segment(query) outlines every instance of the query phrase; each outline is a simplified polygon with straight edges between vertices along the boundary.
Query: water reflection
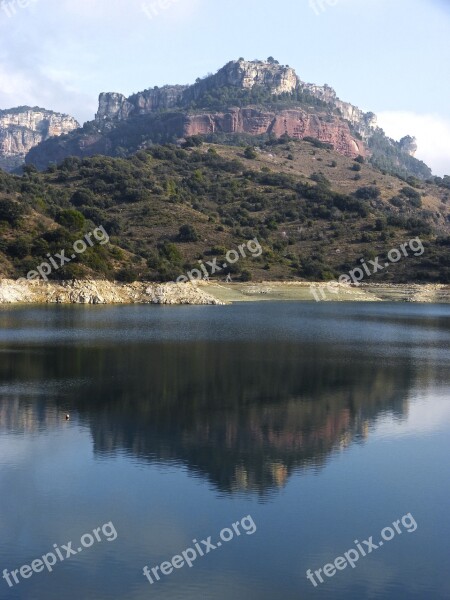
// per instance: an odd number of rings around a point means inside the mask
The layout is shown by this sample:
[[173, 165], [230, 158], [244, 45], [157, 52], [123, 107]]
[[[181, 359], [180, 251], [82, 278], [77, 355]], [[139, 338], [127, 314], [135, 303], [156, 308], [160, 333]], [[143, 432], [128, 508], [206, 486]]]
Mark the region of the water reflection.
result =
[[351, 343], [344, 348], [308, 339], [302, 343], [273, 341], [193, 341], [129, 342], [125, 344], [99, 343], [84, 347], [77, 344], [46, 348], [38, 353], [35, 346], [22, 347], [20, 352], [3, 352], [0, 368], [0, 423], [10, 432], [22, 433], [61, 426], [62, 414], [67, 411], [91, 432], [95, 454], [100, 457], [122, 452], [141, 461], [169, 463], [186, 466], [192, 474], [207, 480], [223, 493], [254, 492], [262, 495], [283, 487], [295, 469], [320, 469], [331, 454], [366, 439], [372, 424], [382, 415], [389, 414], [399, 419], [406, 418], [412, 389], [446, 377], [446, 363], [417, 362], [414, 353], [394, 355], [389, 361], [380, 361], [375, 349], [354, 349]]

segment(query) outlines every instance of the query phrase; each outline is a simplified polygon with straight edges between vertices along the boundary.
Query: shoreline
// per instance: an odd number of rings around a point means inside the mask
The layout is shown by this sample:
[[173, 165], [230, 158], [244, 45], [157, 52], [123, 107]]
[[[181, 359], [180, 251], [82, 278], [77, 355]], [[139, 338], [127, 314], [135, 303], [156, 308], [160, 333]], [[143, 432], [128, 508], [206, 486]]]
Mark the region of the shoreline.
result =
[[3, 278], [0, 282], [0, 305], [37, 304], [73, 304], [96, 305], [123, 305], [144, 304], [167, 305], [220, 305], [224, 304], [221, 300], [216, 298], [205, 291], [189, 284], [178, 284], [174, 285], [138, 282], [130, 283], [122, 283], [103, 280], [76, 280], [55, 282], [51, 281], [17, 281]]
[[200, 282], [198, 286], [205, 287], [209, 294], [227, 303], [240, 302], [271, 301], [328, 302], [385, 302], [430, 303], [450, 303], [450, 284], [419, 284], [363, 283], [359, 285], [351, 284], [337, 284], [331, 288], [329, 282], [272, 282], [268, 281], [259, 283], [234, 283], [230, 284], [210, 282]]
[[238, 302], [285, 301], [310, 302], [397, 302], [430, 303], [450, 303], [450, 285], [444, 284], [340, 284], [330, 289], [328, 282], [286, 282], [232, 283], [199, 281], [195, 283], [165, 284], [139, 282], [129, 283], [122, 283], [103, 280], [79, 280], [55, 282], [33, 281], [18, 282], [11, 279], [1, 279], [0, 284], [0, 305], [37, 304], [131, 305], [136, 304], [175, 305], [226, 305]]

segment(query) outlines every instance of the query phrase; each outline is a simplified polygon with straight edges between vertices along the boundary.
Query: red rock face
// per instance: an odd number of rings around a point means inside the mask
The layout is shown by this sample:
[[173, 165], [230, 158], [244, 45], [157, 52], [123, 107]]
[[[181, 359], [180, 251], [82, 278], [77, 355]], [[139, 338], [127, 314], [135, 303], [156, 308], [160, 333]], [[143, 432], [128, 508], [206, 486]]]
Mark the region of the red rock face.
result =
[[307, 137], [313, 137], [333, 145], [336, 151], [346, 156], [354, 158], [359, 155], [366, 156], [366, 150], [364, 144], [352, 136], [349, 126], [346, 122], [334, 116], [311, 114], [299, 109], [285, 110], [278, 113], [262, 111], [251, 108], [240, 109], [236, 108], [226, 113], [187, 115], [184, 128], [184, 136], [201, 135], [216, 133], [245, 133], [253, 135], [272, 134], [278, 137], [286, 134], [293, 138], [300, 139]]

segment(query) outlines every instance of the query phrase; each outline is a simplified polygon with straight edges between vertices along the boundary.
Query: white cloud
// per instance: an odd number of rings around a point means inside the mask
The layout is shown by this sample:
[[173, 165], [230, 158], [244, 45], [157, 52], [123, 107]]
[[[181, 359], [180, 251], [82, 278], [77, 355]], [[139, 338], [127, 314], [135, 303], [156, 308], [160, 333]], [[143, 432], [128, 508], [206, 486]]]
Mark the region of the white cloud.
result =
[[0, 108], [10, 108], [18, 105], [18, 100], [24, 104], [33, 102], [34, 98], [34, 95], [30, 81], [26, 76], [20, 73], [9, 70], [4, 66], [0, 65]]
[[416, 157], [430, 166], [435, 174], [441, 176], [445, 174], [450, 174], [450, 120], [437, 115], [429, 114], [418, 114], [413, 112], [395, 111], [386, 111], [377, 114], [379, 124], [385, 131], [388, 136], [396, 140], [400, 139], [406, 135], [411, 135], [417, 138], [418, 150]]

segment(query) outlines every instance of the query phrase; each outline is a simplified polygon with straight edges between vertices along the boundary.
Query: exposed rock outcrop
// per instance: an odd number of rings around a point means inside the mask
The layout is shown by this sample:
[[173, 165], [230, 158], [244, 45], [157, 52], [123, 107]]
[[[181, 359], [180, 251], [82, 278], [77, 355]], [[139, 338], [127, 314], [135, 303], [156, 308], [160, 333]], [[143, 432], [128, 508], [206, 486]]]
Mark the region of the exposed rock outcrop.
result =
[[148, 114], [157, 111], [177, 108], [186, 110], [194, 102], [209, 92], [223, 88], [236, 88], [244, 90], [250, 90], [256, 87], [263, 88], [276, 97], [283, 94], [292, 95], [298, 90], [303, 90], [341, 112], [343, 118], [349, 121], [363, 137], [368, 137], [372, 129], [376, 128], [376, 116], [372, 113], [366, 113], [351, 104], [339, 100], [334, 89], [327, 85], [320, 86], [303, 82], [292, 68], [273, 62], [240, 60], [228, 63], [215, 74], [199, 80], [192, 86], [165, 86], [161, 88], [156, 87], [133, 95], [128, 98], [119, 93], [102, 93], [99, 97], [99, 107], [95, 120], [100, 127], [108, 123], [126, 120], [132, 116]]
[[0, 168], [7, 170], [12, 170], [24, 163], [26, 154], [35, 146], [49, 138], [71, 132], [79, 127], [78, 122], [70, 116], [39, 108], [21, 107], [13, 109], [0, 111]]
[[294, 69], [274, 62], [252, 61], [247, 61], [240, 59], [237, 61], [232, 61], [228, 63], [215, 74], [198, 81], [185, 91], [183, 95], [186, 102], [194, 100], [209, 90], [227, 87], [236, 87], [242, 89], [249, 90], [255, 87], [260, 87], [269, 90], [273, 95], [290, 94], [295, 92], [301, 82]]
[[18, 281], [5, 279], [0, 281], [0, 304], [36, 303], [41, 304], [88, 304], [92, 305], [113, 304], [155, 304], [178, 305], [182, 304], [191, 305], [220, 305], [224, 303], [191, 283], [169, 284], [152, 284], [139, 282], [130, 284], [124, 284], [102, 280], [53, 282], [33, 281]]
[[300, 139], [307, 137], [313, 137], [325, 142], [333, 144], [335, 150], [344, 155], [351, 157], [367, 154], [364, 145], [361, 141], [354, 138], [347, 123], [341, 119], [324, 115], [312, 114], [300, 109], [285, 110], [277, 113], [263, 111], [251, 108], [232, 109], [227, 113], [188, 115], [186, 118], [183, 135], [188, 136], [200, 134], [206, 135], [214, 133], [244, 133], [253, 135], [272, 134], [278, 137], [286, 134], [293, 138]]
[[132, 112], [134, 108], [133, 104], [130, 103], [124, 95], [117, 93], [111, 93], [101, 93], [99, 97], [99, 107], [96, 116], [96, 120], [100, 123], [106, 120], [126, 120]]
[[303, 82], [291, 67], [280, 64], [272, 58], [265, 61], [246, 61], [242, 59], [229, 62], [215, 74], [199, 79], [192, 85], [177, 85], [150, 88], [129, 97], [116, 93], [102, 93], [99, 98], [99, 107], [94, 121], [86, 124], [82, 132], [76, 132], [60, 142], [52, 139], [33, 148], [27, 156], [27, 161], [42, 169], [52, 162], [59, 162], [66, 156], [86, 157], [97, 153], [115, 156], [134, 152], [153, 143], [175, 142], [180, 139], [197, 134], [213, 134], [217, 133], [258, 135], [269, 134], [276, 136], [287, 134], [294, 138], [314, 137], [332, 144], [337, 152], [350, 157], [365, 156], [385, 170], [390, 166], [403, 176], [409, 174], [426, 179], [432, 172], [422, 163], [413, 158], [417, 147], [413, 138], [407, 137], [400, 142], [391, 141], [378, 126], [376, 116], [338, 98], [335, 90], [326, 84], [322, 86]]
[[402, 150], [403, 151], [410, 155], [414, 157], [418, 149], [417, 141], [416, 138], [410, 136], [406, 136], [401, 139], [399, 143]]

